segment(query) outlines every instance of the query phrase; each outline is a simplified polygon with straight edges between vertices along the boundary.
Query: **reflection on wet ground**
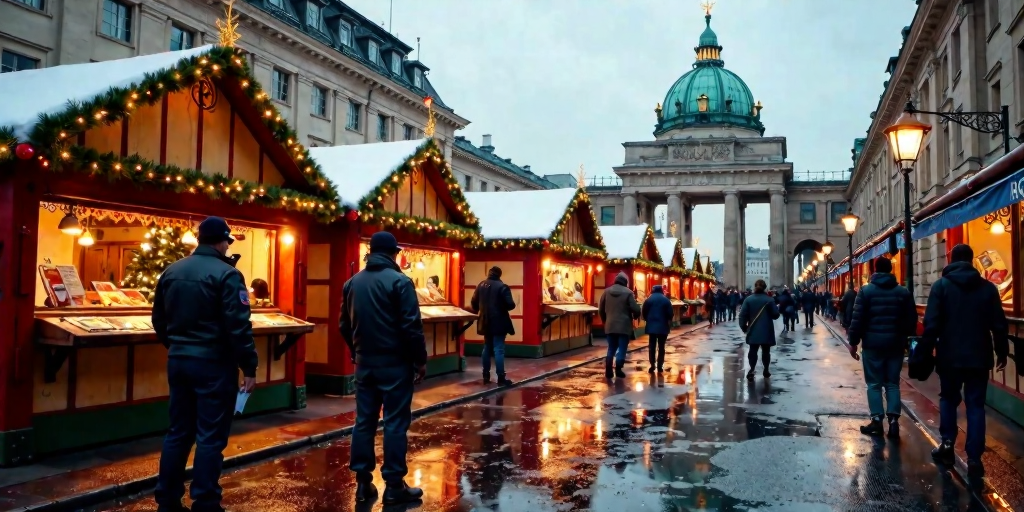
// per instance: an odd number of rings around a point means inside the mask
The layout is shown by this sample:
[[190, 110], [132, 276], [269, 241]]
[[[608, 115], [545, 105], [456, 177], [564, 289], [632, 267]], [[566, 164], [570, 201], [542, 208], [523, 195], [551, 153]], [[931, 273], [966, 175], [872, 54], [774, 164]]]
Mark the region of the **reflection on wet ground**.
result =
[[[905, 419], [901, 441], [864, 438], [857, 429], [866, 413], [860, 371], [825, 330], [792, 332], [775, 351], [771, 378], [746, 382], [742, 336], [733, 323], [678, 340], [668, 351], [669, 370], [662, 374], [648, 375], [646, 361], [638, 361], [627, 379], [606, 381], [598, 364], [417, 420], [412, 427], [408, 483], [425, 489], [425, 501], [411, 510], [462, 512], [489, 510], [509, 512], [590, 511], [603, 512], [718, 510], [756, 511], [879, 511], [982, 510], [959, 483], [936, 469], [929, 456], [931, 446], [920, 431]], [[353, 474], [347, 469], [349, 440], [342, 440], [225, 475], [225, 506], [234, 511], [355, 511]], [[156, 509], [149, 497], [134, 502], [111, 504], [98, 510], [136, 511]], [[381, 510], [378, 503], [364, 510]]]

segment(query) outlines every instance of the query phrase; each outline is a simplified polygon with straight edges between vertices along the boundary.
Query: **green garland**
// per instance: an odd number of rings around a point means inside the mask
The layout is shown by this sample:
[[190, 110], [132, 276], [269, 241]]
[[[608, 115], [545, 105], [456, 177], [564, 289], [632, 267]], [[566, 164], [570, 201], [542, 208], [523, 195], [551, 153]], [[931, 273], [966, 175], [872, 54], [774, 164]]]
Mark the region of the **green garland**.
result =
[[548, 250], [558, 254], [576, 257], [582, 257], [604, 259], [608, 256], [604, 249], [578, 244], [563, 244], [540, 239], [492, 239], [478, 244], [477, 248], [512, 249], [543, 250]]
[[614, 259], [608, 260], [609, 263], [615, 265], [631, 265], [636, 267], [652, 269], [653, 270], [663, 270], [664, 266], [659, 263], [641, 258], [625, 258], [623, 259]]
[[468, 228], [455, 224], [417, 216], [407, 215], [395, 212], [380, 210], [374, 210], [360, 214], [364, 222], [377, 224], [385, 228], [396, 227], [416, 235], [433, 234], [448, 239], [460, 241], [467, 241], [467, 245], [472, 246], [482, 243], [482, 238], [479, 232], [479, 228]]
[[7, 127], [0, 127], [0, 163], [1, 163], [14, 158], [15, 152], [14, 152], [17, 141], [11, 128]]
[[579, 206], [580, 201], [585, 203], [590, 214], [594, 233], [599, 246], [595, 248], [586, 247], [604, 252], [605, 246], [603, 238], [600, 232], [598, 219], [594, 211], [588, 195], [583, 187], [579, 187], [569, 205], [566, 209], [561, 220], [551, 234], [548, 239], [552, 243], [560, 243], [566, 227], [573, 214]]

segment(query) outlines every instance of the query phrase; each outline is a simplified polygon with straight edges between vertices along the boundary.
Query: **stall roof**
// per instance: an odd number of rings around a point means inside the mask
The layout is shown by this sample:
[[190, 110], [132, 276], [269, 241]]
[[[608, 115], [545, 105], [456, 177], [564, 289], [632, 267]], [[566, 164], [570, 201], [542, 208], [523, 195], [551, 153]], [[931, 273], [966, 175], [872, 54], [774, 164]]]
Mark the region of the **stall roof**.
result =
[[695, 271], [699, 265], [698, 254], [696, 248], [691, 247], [689, 248], [682, 248], [682, 257], [687, 269]]
[[176, 67], [179, 61], [208, 52], [214, 47], [209, 45], [188, 50], [161, 53], [124, 59], [69, 65], [65, 65], [0, 74], [0, 90], [4, 91], [4, 108], [0, 110], [0, 126], [12, 126], [16, 138], [26, 141], [42, 114], [56, 114], [67, 110], [69, 103], [89, 101], [115, 87], [125, 87], [142, 81], [146, 74], [162, 72]]
[[566, 213], [577, 193], [576, 189], [563, 189], [515, 191], [505, 192], [472, 192], [464, 194], [470, 207], [479, 219], [482, 234], [486, 240], [505, 239], [549, 239]]
[[334, 182], [343, 205], [349, 208], [358, 209], [362, 199], [378, 187], [398, 169], [428, 144], [430, 139], [309, 148], [310, 154], [319, 162], [324, 174]]
[[643, 248], [649, 228], [648, 224], [642, 224], [633, 226], [604, 226], [600, 227], [608, 255], [608, 259], [635, 259], [639, 257]]
[[[673, 265], [673, 259], [675, 255], [675, 252], [680, 243], [680, 239], [676, 238], [662, 238], [655, 240], [655, 244], [662, 259], [662, 263], [665, 267], [669, 267]], [[683, 264], [683, 268], [686, 268], [686, 262], [684, 258]]]

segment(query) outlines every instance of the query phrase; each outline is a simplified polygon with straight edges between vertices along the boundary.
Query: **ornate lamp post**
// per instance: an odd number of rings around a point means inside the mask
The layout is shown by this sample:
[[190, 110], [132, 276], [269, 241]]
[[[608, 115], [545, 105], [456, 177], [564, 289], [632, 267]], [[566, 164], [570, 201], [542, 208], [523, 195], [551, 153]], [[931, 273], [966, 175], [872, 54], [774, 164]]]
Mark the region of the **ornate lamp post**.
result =
[[828, 267], [828, 263], [831, 259], [831, 255], [835, 247], [833, 243], [826, 239], [826, 243], [822, 247], [822, 253], [824, 254], [826, 263], [825, 274], [825, 283], [826, 291], [829, 287], [829, 277], [828, 273], [830, 269]]
[[849, 245], [849, 255], [848, 259], [849, 273], [849, 285], [852, 290], [854, 284], [853, 277], [853, 236], [859, 224], [860, 218], [851, 212], [849, 212], [840, 219], [843, 224], [844, 228], [848, 235]]
[[931, 129], [930, 125], [920, 122], [912, 113], [904, 112], [894, 124], [887, 128], [884, 132], [889, 142], [894, 160], [903, 176], [904, 192], [904, 237], [906, 256], [904, 264], [906, 271], [905, 283], [913, 295], [914, 291], [913, 270], [913, 255], [911, 235], [910, 178], [909, 176], [918, 157], [924, 138]]
[[1009, 109], [1006, 105], [1002, 105], [999, 112], [943, 112], [921, 111], [915, 108], [912, 101], [908, 101], [904, 110], [905, 114], [914, 114], [918, 113], [936, 115], [944, 119], [978, 132], [993, 134], [1002, 134], [1004, 154], [1009, 153], [1010, 149], [1009, 144], [1011, 139], [1019, 143], [1024, 141], [1024, 136], [1010, 137]]

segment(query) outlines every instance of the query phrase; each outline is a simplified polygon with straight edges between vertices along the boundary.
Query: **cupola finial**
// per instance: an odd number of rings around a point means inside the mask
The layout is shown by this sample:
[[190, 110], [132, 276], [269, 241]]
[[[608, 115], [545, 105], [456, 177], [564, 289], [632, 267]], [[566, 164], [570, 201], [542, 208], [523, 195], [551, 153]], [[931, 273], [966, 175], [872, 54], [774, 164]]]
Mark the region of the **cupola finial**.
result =
[[[717, 0], [704, 0], [701, 4], [702, 9], [705, 11], [706, 16], [710, 17], [712, 10], [717, 2]], [[708, 23], [710, 21], [708, 18]]]

